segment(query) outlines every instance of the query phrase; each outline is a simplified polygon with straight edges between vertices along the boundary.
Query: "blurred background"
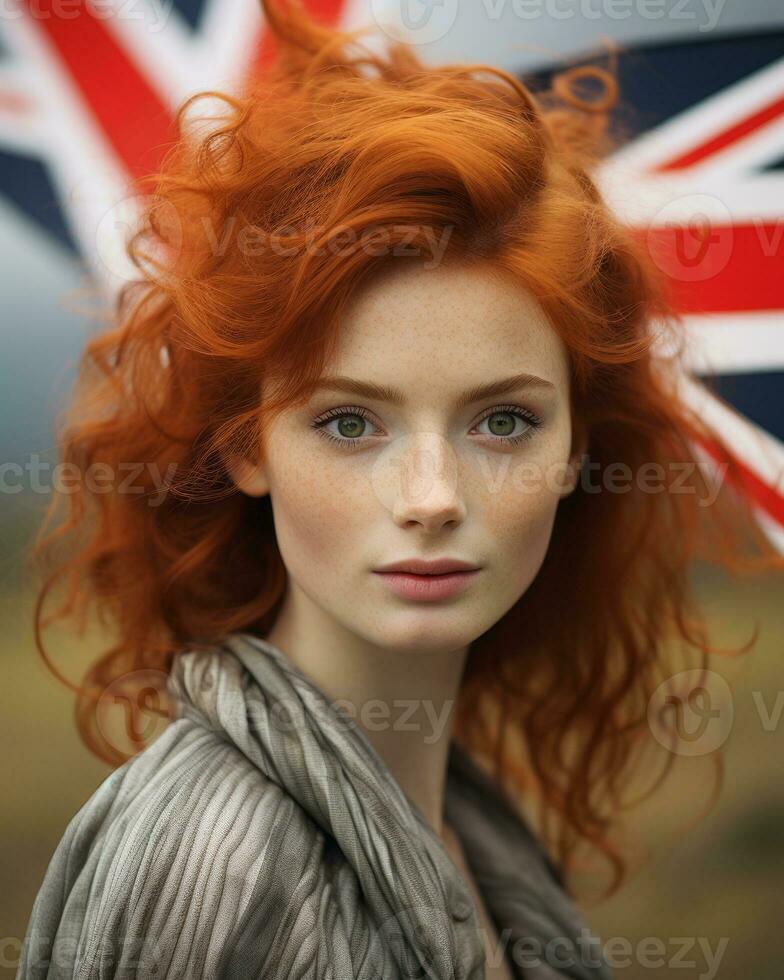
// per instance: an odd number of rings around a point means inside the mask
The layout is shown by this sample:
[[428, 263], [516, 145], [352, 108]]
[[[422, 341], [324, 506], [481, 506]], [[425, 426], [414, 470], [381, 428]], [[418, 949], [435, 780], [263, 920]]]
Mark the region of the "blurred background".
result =
[[[43, 668], [31, 632], [33, 596], [21, 560], [53, 489], [54, 418], [67, 395], [84, 341], [102, 325], [91, 314], [97, 296], [111, 296], [129, 274], [122, 247], [139, 202], [128, 182], [154, 171], [172, 134], [173, 113], [184, 97], [204, 88], [234, 89], [263, 67], [273, 51], [255, 0], [5, 0], [0, 11], [0, 274], [3, 331], [0, 337], [0, 645], [2, 656], [3, 782], [0, 911], [0, 972], [13, 976], [33, 900], [65, 825], [111, 770], [87, 752], [75, 732], [72, 696]], [[688, 342], [691, 398], [729, 440], [745, 474], [743, 486], [768, 537], [784, 552], [784, 5], [779, 0], [305, 0], [305, 6], [326, 23], [377, 27], [369, 46], [400, 36], [427, 61], [487, 63], [502, 67], [538, 89], [558, 67], [615, 60], [622, 98], [616, 121], [617, 148], [594, 175], [613, 206], [643, 237], [667, 276]], [[711, 665], [731, 683], [730, 721], [722, 735], [727, 770], [722, 795], [705, 819], [714, 770], [705, 756], [681, 757], [662, 790], [628, 814], [629, 847], [640, 858], [630, 881], [609, 901], [585, 904], [584, 915], [613, 951], [614, 971], [627, 980], [658, 977], [778, 980], [784, 853], [784, 617], [780, 577], [735, 582], [709, 569], [693, 569], [715, 645], [740, 645], [759, 624], [760, 636], [751, 654]], [[45, 639], [63, 673], [74, 681], [103, 644], [99, 629], [80, 638], [52, 628]], [[641, 793], [652, 774], [641, 772]]]

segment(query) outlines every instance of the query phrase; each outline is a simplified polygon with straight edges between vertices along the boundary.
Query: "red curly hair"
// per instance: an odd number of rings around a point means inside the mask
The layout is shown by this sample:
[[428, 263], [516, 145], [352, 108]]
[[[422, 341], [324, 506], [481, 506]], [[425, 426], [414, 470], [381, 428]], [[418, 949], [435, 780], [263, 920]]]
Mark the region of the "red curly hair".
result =
[[[298, 3], [260, 0], [277, 41], [275, 61], [253, 85], [237, 96], [205, 91], [187, 101], [177, 114], [178, 136], [155, 179], [155, 193], [127, 250], [140, 274], [120, 291], [111, 325], [85, 347], [74, 394], [60, 422], [59, 454], [82, 472], [103, 463], [116, 473], [126, 461], [144, 461], [143, 493], [97, 492], [81, 485], [67, 495], [65, 516], [55, 495], [33, 548], [34, 563], [44, 572], [34, 613], [37, 650], [58, 678], [40, 637], [44, 624], [63, 617], [84, 617], [92, 606], [117, 637], [76, 686], [76, 725], [88, 749], [115, 766], [127, 758], [104, 738], [96, 721], [96, 701], [111, 682], [135, 670], [169, 671], [175, 653], [240, 629], [264, 637], [277, 615], [286, 581], [268, 498], [251, 498], [235, 488], [225, 464], [227, 451], [251, 456], [262, 446], [265, 420], [309, 395], [334, 347], [343, 311], [358, 287], [391, 258], [370, 249], [329, 248], [341, 235], [382, 227], [389, 243], [429, 250], [425, 229], [450, 230], [445, 260], [484, 263], [510, 273], [536, 296], [570, 355], [572, 426], [588, 434], [588, 454], [599, 480], [607, 465], [685, 464], [681, 492], [589, 493], [581, 486], [560, 502], [548, 553], [532, 586], [498, 623], [470, 646], [454, 734], [475, 757], [489, 760], [496, 779], [515, 801], [538, 799], [543, 839], [567, 873], [578, 844], [590, 844], [610, 859], [616, 891], [627, 865], [611, 835], [632, 761], [647, 729], [646, 711], [652, 692], [675, 667], [667, 656], [673, 636], [700, 655], [703, 670], [711, 651], [688, 577], [694, 560], [718, 563], [738, 573], [783, 565], [736, 487], [742, 479], [732, 454], [679, 395], [680, 334], [660, 275], [637, 238], [610, 212], [588, 172], [610, 146], [607, 122], [618, 93], [613, 73], [601, 68], [572, 68], [537, 95], [511, 74], [483, 64], [427, 67], [402, 43], [374, 55], [350, 33], [333, 30], [307, 16]], [[712, 507], [698, 506], [711, 489], [695, 448], [709, 439], [727, 469], [727, 479]], [[604, 99], [579, 97], [575, 84], [583, 74], [604, 82]], [[49, 592], [67, 582], [66, 598], [48, 618], [42, 614]], [[275, 395], [261, 403], [261, 379], [277, 378]], [[654, 342], [653, 323], [673, 341], [668, 354]], [[213, 109], [199, 120], [188, 114], [205, 97]], [[163, 493], [150, 474], [174, 472]]]

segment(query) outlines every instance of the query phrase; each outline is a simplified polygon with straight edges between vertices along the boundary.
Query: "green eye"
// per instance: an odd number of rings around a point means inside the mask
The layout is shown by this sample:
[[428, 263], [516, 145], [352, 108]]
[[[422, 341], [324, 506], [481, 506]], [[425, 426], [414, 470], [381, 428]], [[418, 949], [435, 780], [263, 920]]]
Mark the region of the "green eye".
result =
[[[541, 422], [540, 418], [527, 410], [512, 405], [496, 407], [488, 411], [477, 425], [487, 422], [489, 430], [486, 434], [493, 440], [510, 444], [516, 444], [534, 435]], [[518, 421], [525, 422], [525, 427], [522, 431], [515, 433], [515, 426]]]
[[346, 438], [355, 438], [362, 435], [366, 426], [366, 421], [358, 416], [352, 416], [348, 415], [341, 418], [337, 419], [337, 425], [340, 435]]
[[[366, 433], [367, 425], [373, 425], [365, 409], [352, 407], [331, 410], [322, 417], [310, 423], [324, 437], [343, 448], [352, 449], [357, 448], [363, 444], [362, 438]], [[338, 427], [336, 432], [327, 428], [334, 423]]]
[[488, 417], [488, 425], [493, 434], [499, 436], [507, 436], [511, 435], [515, 427], [515, 420], [511, 414], [507, 412], [498, 412]]

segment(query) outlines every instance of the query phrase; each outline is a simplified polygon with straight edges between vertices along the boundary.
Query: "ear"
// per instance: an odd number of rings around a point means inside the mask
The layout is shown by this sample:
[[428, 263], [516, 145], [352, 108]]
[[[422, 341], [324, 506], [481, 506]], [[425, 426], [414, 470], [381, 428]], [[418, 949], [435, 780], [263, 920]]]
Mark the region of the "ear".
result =
[[587, 452], [588, 440], [588, 434], [584, 429], [574, 433], [572, 444], [572, 450], [567, 465], [567, 470], [563, 482], [563, 488], [559, 494], [563, 497], [569, 496], [577, 487], [580, 477], [584, 456]]
[[269, 491], [269, 484], [265, 468], [262, 462], [254, 463], [245, 457], [234, 453], [230, 453], [225, 456], [225, 464], [228, 472], [238, 489], [250, 496], [257, 497], [266, 495]]

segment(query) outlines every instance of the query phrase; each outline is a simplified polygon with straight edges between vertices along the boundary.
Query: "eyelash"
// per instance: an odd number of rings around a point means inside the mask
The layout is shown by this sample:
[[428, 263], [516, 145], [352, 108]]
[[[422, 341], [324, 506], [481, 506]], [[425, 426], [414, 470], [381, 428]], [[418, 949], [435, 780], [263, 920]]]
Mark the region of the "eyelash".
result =
[[[353, 450], [362, 445], [363, 437], [352, 439], [337, 436], [326, 430], [326, 425], [337, 418], [358, 416], [372, 422], [370, 414], [367, 410], [359, 406], [347, 406], [341, 408], [331, 409], [310, 423], [322, 436], [343, 448]], [[493, 415], [507, 413], [519, 418], [528, 423], [528, 427], [524, 432], [514, 436], [496, 436], [491, 434], [484, 437], [496, 442], [514, 445], [520, 443], [534, 435], [537, 428], [542, 424], [542, 420], [529, 410], [513, 405], [500, 405], [490, 409], [477, 421], [476, 426]]]

